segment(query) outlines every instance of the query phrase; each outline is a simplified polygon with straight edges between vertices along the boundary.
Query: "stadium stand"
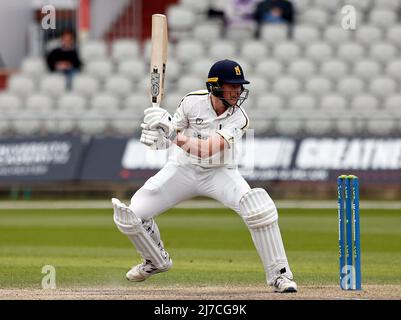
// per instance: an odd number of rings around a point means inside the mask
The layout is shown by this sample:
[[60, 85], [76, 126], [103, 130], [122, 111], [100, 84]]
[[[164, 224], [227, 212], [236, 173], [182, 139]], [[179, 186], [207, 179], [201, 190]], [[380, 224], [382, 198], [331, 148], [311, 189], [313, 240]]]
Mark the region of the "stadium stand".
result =
[[[351, 134], [362, 132], [378, 135], [391, 134], [401, 129], [397, 122], [401, 114], [401, 65], [400, 54], [401, 46], [400, 1], [394, 0], [294, 0], [298, 15], [292, 39], [288, 39], [286, 27], [278, 25], [263, 25], [259, 38], [225, 37], [219, 22], [207, 20], [207, 1], [187, 1], [178, 1], [166, 10], [170, 30], [169, 59], [167, 65], [165, 107], [173, 113], [185, 93], [204, 88], [207, 70], [216, 59], [229, 58], [241, 62], [247, 77], [251, 79], [250, 98], [244, 105], [251, 115], [257, 116], [254, 126], [259, 132], [288, 135], [309, 134]], [[12, 118], [17, 111], [24, 110], [21, 120], [14, 119], [11, 126], [17, 134], [25, 135], [40, 132], [42, 115], [56, 109], [59, 122], [65, 125], [45, 126], [49, 132], [77, 130], [90, 134], [103, 134], [110, 131], [119, 134], [131, 134], [140, 131], [138, 122], [149, 103], [147, 98], [148, 82], [147, 76], [150, 51], [149, 38], [142, 43], [131, 39], [118, 39], [111, 43], [98, 39], [94, 39], [82, 44], [80, 52], [86, 68], [75, 77], [72, 92], [65, 91], [65, 85], [59, 77], [48, 74], [43, 60], [29, 56], [22, 63], [20, 72], [10, 78], [7, 89], [0, 94], [0, 112]], [[356, 30], [343, 30], [337, 22], [339, 8], [345, 4], [354, 5], [360, 12], [362, 22]], [[10, 125], [0, 122], [0, 132], [10, 131]], [[357, 125], [350, 125], [356, 116], [358, 120]], [[376, 117], [379, 113], [383, 118], [379, 121]]]

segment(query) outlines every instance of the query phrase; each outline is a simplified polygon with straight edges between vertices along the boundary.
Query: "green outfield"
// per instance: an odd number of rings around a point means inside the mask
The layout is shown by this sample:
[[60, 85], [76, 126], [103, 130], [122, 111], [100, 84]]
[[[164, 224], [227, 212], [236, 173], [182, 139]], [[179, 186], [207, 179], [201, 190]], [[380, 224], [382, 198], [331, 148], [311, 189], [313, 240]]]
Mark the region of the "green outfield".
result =
[[[132, 286], [124, 276], [129, 267], [141, 260], [129, 240], [118, 231], [113, 222], [111, 209], [15, 210], [0, 210], [0, 288], [40, 288], [42, 275], [41, 270], [44, 265], [53, 265], [56, 270], [57, 288], [83, 286]], [[168, 272], [151, 278], [143, 285], [148, 286], [190, 285], [195, 286], [260, 284], [265, 282], [261, 264], [251, 241], [250, 235], [242, 221], [234, 212], [224, 209], [173, 209], [156, 219], [166, 246], [174, 262], [174, 267]], [[299, 285], [336, 285], [338, 281], [338, 223], [336, 209], [281, 209], [279, 222], [292, 270]], [[401, 213], [397, 210], [361, 210], [362, 284], [401, 284]]]

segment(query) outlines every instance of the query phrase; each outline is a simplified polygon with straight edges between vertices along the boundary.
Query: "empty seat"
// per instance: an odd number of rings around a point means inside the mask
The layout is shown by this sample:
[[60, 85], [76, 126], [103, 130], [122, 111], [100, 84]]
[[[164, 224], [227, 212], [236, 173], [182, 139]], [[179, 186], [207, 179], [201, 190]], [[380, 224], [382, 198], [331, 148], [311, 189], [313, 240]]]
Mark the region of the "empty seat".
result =
[[64, 134], [73, 132], [76, 128], [76, 119], [79, 118], [79, 114], [75, 114], [75, 115], [68, 113], [64, 111], [59, 110], [54, 113], [51, 118], [43, 119], [43, 124], [45, 128], [48, 133], [57, 134]]
[[235, 26], [233, 25], [226, 28], [225, 33], [225, 38], [232, 41], [237, 42], [243, 42], [245, 38], [246, 39], [251, 39], [254, 37], [256, 29], [256, 22], [252, 23], [254, 24], [250, 24], [247, 28], [245, 28], [241, 26]]
[[297, 44], [305, 47], [313, 43], [318, 41], [320, 37], [320, 33], [318, 29], [316, 27], [309, 25], [297, 25], [293, 33], [293, 39]]
[[398, 24], [388, 29], [387, 34], [387, 38], [388, 42], [396, 46], [400, 49], [401, 47], [401, 25]]
[[66, 78], [64, 75], [58, 74], [51, 74], [43, 77], [40, 81], [40, 91], [47, 94], [52, 96], [52, 97], [56, 98], [60, 96], [65, 93], [66, 89]]
[[191, 10], [195, 12], [203, 13], [206, 12], [209, 7], [209, 2], [207, 1], [189, 0], [180, 0], [179, 2], [181, 5], [182, 6]]
[[81, 45], [80, 49], [80, 53], [82, 58], [84, 62], [87, 62], [100, 59], [103, 59], [107, 57], [107, 49], [106, 44], [102, 41], [95, 40], [91, 40], [86, 42], [85, 42]]
[[179, 79], [178, 78], [177, 87], [177, 91], [178, 91], [184, 94], [201, 89], [205, 87], [205, 80], [198, 77], [190, 75], [184, 75], [184, 76]]
[[79, 130], [80, 130], [82, 134], [91, 135], [97, 135], [105, 133], [106, 129], [107, 129], [108, 123], [107, 119], [105, 118], [96, 111], [95, 111], [84, 113], [83, 116], [78, 118], [77, 121], [77, 126]]
[[283, 97], [291, 97], [299, 93], [301, 89], [301, 85], [299, 81], [293, 78], [289, 77], [281, 77], [276, 80], [273, 85], [273, 92]]
[[254, 40], [248, 40], [243, 43], [240, 48], [241, 48], [241, 52], [240, 54], [242, 58], [247, 60], [248, 61], [252, 62], [259, 61], [265, 59], [268, 55], [268, 50], [266, 44], [260, 41]]
[[29, 136], [37, 133], [41, 131], [42, 127], [42, 122], [35, 112], [28, 111], [24, 111], [20, 113], [19, 113], [18, 117], [14, 118], [12, 121], [12, 125], [13, 129], [17, 132], [18, 135], [27, 136]]
[[183, 97], [182, 93], [174, 91], [173, 92], [169, 92], [167, 93], [163, 104], [166, 109], [171, 111], [172, 113], [176, 113], [175, 112], [179, 106], [181, 101], [182, 101]]
[[[143, 93], [134, 93], [130, 95], [123, 101], [123, 109], [126, 111], [132, 112], [132, 115], [135, 117], [143, 118], [144, 114], [144, 110], [149, 107], [149, 97], [147, 94]], [[166, 101], [162, 101], [162, 106], [164, 106], [165, 102]]]
[[294, 5], [296, 10], [301, 13], [309, 9], [312, 4], [313, 6], [313, 0], [292, 0], [293, 5]]
[[205, 56], [205, 49], [203, 45], [199, 42], [194, 40], [182, 40], [177, 44], [176, 49], [176, 56], [178, 60], [179, 61], [185, 63], [192, 62], [196, 60]]
[[401, 59], [396, 59], [398, 60], [394, 60], [388, 63], [386, 67], [386, 74], [393, 79], [399, 81], [400, 84], [401, 82]]
[[316, 98], [312, 96], [307, 94], [300, 94], [302, 95], [297, 95], [293, 97], [289, 100], [289, 108], [296, 112], [302, 112], [315, 111], [317, 104]]
[[340, 45], [340, 46], [338, 50], [338, 57], [342, 60], [351, 64], [356, 62], [360, 60], [364, 57], [365, 53], [365, 49], [360, 45], [355, 43], [350, 42]]
[[259, 96], [256, 102], [256, 109], [263, 112], [270, 116], [274, 116], [283, 111], [284, 103], [283, 99], [278, 95], [270, 94], [271, 93], [268, 93], [260, 95]]
[[182, 72], [182, 67], [181, 63], [174, 58], [170, 58], [167, 63], [166, 70], [166, 80], [168, 83], [172, 81], [175, 81], [181, 76]]
[[285, 63], [288, 63], [298, 58], [299, 58], [301, 49], [295, 44], [291, 42], [284, 42], [279, 44], [274, 48], [274, 55], [275, 59]]
[[332, 133], [334, 122], [328, 115], [323, 112], [315, 111], [313, 113], [308, 115], [309, 116], [305, 118], [304, 123], [304, 130], [307, 134], [316, 136], [327, 135], [331, 133]]
[[97, 79], [92, 77], [88, 75], [78, 74], [80, 75], [75, 76], [73, 83], [73, 91], [77, 93], [86, 97], [89, 97], [97, 93], [99, 89], [99, 83]]
[[134, 81], [136, 81], [143, 78], [148, 71], [147, 67], [143, 61], [139, 59], [128, 59], [130, 60], [125, 60], [120, 62], [118, 66], [118, 73], [123, 76]]
[[33, 93], [35, 89], [34, 81], [30, 78], [26, 76], [20, 75], [14, 75], [9, 78], [8, 83], [8, 89], [10, 92], [22, 97], [28, 96], [29, 95]]
[[310, 9], [303, 12], [299, 19], [300, 19], [301, 22], [305, 24], [309, 24], [317, 27], [322, 28], [326, 27], [329, 23], [329, 16], [327, 12], [320, 9], [311, 7]]
[[305, 85], [306, 91], [307, 93], [316, 97], [318, 97], [329, 94], [332, 90], [332, 83], [329, 79], [322, 77], [318, 76], [310, 78], [306, 83], [306, 87]]
[[348, 72], [348, 67], [343, 61], [335, 59], [333, 60], [329, 60], [325, 62], [321, 65], [321, 74], [325, 77], [333, 81], [336, 81], [346, 76]]
[[22, 103], [21, 99], [18, 95], [11, 93], [7, 92], [3, 92], [1, 93], [0, 94], [0, 114], [2, 115], [6, 115], [18, 113], [21, 109], [22, 107]]
[[201, 58], [201, 59], [194, 61], [192, 65], [191, 63], [191, 67], [190, 72], [194, 75], [201, 78], [205, 79], [206, 82], [209, 70], [211, 67], [215, 62], [214, 60], [207, 58]]
[[138, 57], [139, 55], [139, 46], [137, 42], [135, 40], [131, 39], [117, 39], [119, 40], [115, 40], [112, 44], [111, 56], [113, 60], [117, 62]]
[[367, 59], [363, 59], [365, 60], [358, 61], [354, 67], [353, 72], [354, 75], [360, 78], [365, 81], [370, 81], [371, 79], [379, 76], [381, 72], [381, 66], [376, 61]]
[[126, 136], [130, 136], [141, 131], [141, 127], [140, 127], [142, 120], [141, 118], [134, 118], [129, 112], [123, 111], [117, 114], [112, 118], [110, 120], [110, 126], [112, 130], [116, 133]]
[[284, 68], [282, 64], [278, 61], [273, 59], [264, 59], [257, 63], [255, 69], [255, 74], [259, 75], [266, 78], [268, 80], [272, 81], [282, 76]]
[[345, 3], [345, 4], [353, 6], [358, 11], [362, 11], [362, 12], [366, 11], [370, 8], [372, 4], [372, 0], [346, 0]]
[[335, 129], [339, 134], [347, 136], [351, 136], [351, 137], [361, 133], [365, 124], [359, 119], [359, 115], [349, 112], [345, 112], [335, 119]]
[[396, 121], [393, 117], [384, 115], [382, 111], [376, 115], [366, 120], [366, 128], [369, 133], [373, 135], [382, 136], [387, 136], [391, 134], [396, 128]]
[[222, 40], [220, 41], [210, 45], [209, 51], [209, 55], [211, 59], [218, 60], [224, 59], [226, 58], [231, 59], [237, 55], [237, 49], [235, 43], [231, 41], [227, 40]]
[[369, 19], [370, 23], [380, 28], [386, 29], [396, 24], [397, 18], [397, 14], [394, 12], [388, 9], [374, 9], [370, 11], [369, 15]]
[[362, 94], [355, 96], [351, 101], [350, 105], [353, 110], [356, 111], [361, 112], [359, 113], [363, 114], [369, 113], [375, 111], [379, 108], [379, 103], [378, 99], [373, 96], [369, 94]]
[[383, 8], [393, 10], [395, 11], [401, 7], [401, 4], [399, 0], [374, 0], [374, 7], [377, 8]]
[[382, 42], [384, 43], [379, 43], [372, 46], [370, 51], [369, 54], [371, 58], [377, 61], [382, 63], [386, 63], [391, 60], [393, 60], [397, 55], [397, 49], [392, 45], [388, 43]]
[[21, 72], [25, 75], [30, 77], [37, 78], [42, 76], [47, 73], [47, 68], [45, 62], [43, 58], [35, 57], [28, 57], [23, 60], [21, 68]]
[[132, 82], [128, 79], [122, 76], [114, 75], [107, 79], [105, 84], [105, 88], [107, 92], [111, 94], [121, 98], [122, 97], [128, 96], [132, 91], [133, 90], [133, 86]]
[[[313, 0], [313, 5], [315, 5], [318, 9], [331, 13], [333, 13], [339, 9], [343, 3], [341, 2], [344, 0], [329, 0], [331, 1], [323, 0]], [[300, 0], [297, 2], [305, 2], [305, 0]]]
[[348, 108], [347, 99], [345, 98], [341, 95], [335, 93], [331, 93], [322, 97], [320, 103], [321, 110], [332, 115], [337, 115], [339, 116]]
[[284, 112], [276, 119], [275, 124], [275, 129], [278, 134], [286, 136], [292, 136], [301, 133], [303, 124], [301, 119], [296, 115], [292, 112]]
[[272, 47], [282, 42], [286, 42], [287, 40], [287, 36], [288, 30], [286, 25], [282, 24], [264, 24], [261, 26], [260, 35], [260, 39], [271, 47]]
[[245, 86], [250, 90], [250, 94], [253, 95], [258, 95], [266, 93], [266, 92], [268, 88], [268, 83], [265, 78], [264, 78], [260, 76], [252, 75], [246, 78], [250, 81], [250, 84]]
[[316, 67], [311, 61], [304, 59], [300, 60], [296, 60], [291, 63], [288, 68], [288, 74], [298, 79], [299, 80], [303, 80], [308, 79], [313, 76], [316, 72]]
[[361, 26], [355, 30], [355, 37], [356, 41], [360, 44], [368, 47], [373, 45], [381, 41], [383, 34], [382, 30], [375, 26], [369, 25], [363, 25]]
[[333, 50], [332, 50], [331, 46], [323, 42], [317, 42], [311, 44], [305, 49], [305, 53], [306, 57], [316, 63], [320, 64], [327, 61], [332, 58], [333, 54]]
[[337, 85], [337, 92], [344, 96], [350, 98], [362, 93], [364, 89], [364, 84], [362, 80], [354, 77], [349, 76], [342, 79], [340, 79]]
[[113, 67], [112, 63], [108, 60], [106, 59], [102, 59], [104, 60], [100, 60], [88, 61], [85, 67], [86, 72], [90, 75], [100, 80], [104, 80], [105, 79], [111, 75], [113, 71]]
[[[221, 25], [208, 22], [204, 23], [194, 26], [193, 32], [193, 36], [194, 40], [196, 40], [206, 44], [209, 44], [215, 42], [219, 40], [221, 36]], [[200, 2], [204, 2], [202, 1], [197, 1]]]
[[342, 28], [338, 26], [333, 25], [328, 27], [327, 27], [324, 32], [323, 40], [332, 46], [338, 46], [349, 41], [351, 38], [351, 32]]
[[67, 113], [74, 115], [78, 115], [86, 111], [87, 108], [86, 99], [82, 96], [78, 94], [71, 92], [60, 97], [57, 103], [58, 109], [59, 111]]
[[96, 112], [100, 115], [111, 115], [116, 114], [119, 110], [119, 100], [116, 96], [106, 93], [100, 93], [92, 98], [90, 102], [90, 107], [92, 112]]
[[34, 112], [41, 115], [48, 115], [52, 113], [55, 109], [55, 106], [52, 98], [49, 96], [45, 94], [41, 93], [37, 93], [32, 95], [28, 97], [25, 103], [26, 107], [26, 109], [32, 112]]
[[384, 105], [385, 109], [390, 110], [397, 110], [399, 115], [400, 113], [401, 115], [401, 94], [397, 93], [399, 94], [394, 94], [390, 96], [386, 97]]
[[393, 79], [385, 77], [379, 77], [381, 78], [372, 79], [372, 80], [369, 87], [370, 91], [378, 97], [380, 98], [384, 98], [391, 95], [395, 93], [397, 88], [397, 84]]
[[169, 32], [169, 36], [173, 39], [179, 39], [184, 37], [188, 35], [190, 31], [196, 23], [196, 16], [195, 12], [190, 9], [177, 5], [170, 5], [167, 9], [166, 13], [168, 22]]

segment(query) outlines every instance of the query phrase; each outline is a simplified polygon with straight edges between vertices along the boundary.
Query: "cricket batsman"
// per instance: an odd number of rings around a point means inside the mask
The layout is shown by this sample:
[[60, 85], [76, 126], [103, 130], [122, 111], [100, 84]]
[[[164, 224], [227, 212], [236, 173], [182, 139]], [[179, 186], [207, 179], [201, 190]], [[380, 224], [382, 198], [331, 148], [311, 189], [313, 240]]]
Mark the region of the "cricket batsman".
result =
[[127, 272], [126, 276], [129, 281], [142, 281], [155, 274], [167, 271], [172, 267], [172, 261], [164, 246], [154, 217], [183, 201], [198, 196], [206, 196], [217, 200], [240, 215], [250, 232], [255, 246], [263, 264], [268, 285], [273, 286], [275, 292], [297, 292], [297, 287], [288, 263], [278, 224], [278, 214], [274, 202], [263, 188], [251, 188], [238, 171], [235, 159], [236, 155], [235, 148], [249, 126], [249, 119], [241, 106], [249, 94], [244, 85], [251, 83], [246, 80], [241, 66], [233, 60], [222, 60], [214, 63], [209, 72], [206, 84], [207, 90], [201, 90], [189, 93], [183, 98], [173, 117], [164, 108], [152, 107], [145, 110], [140, 142], [154, 149], [169, 149], [169, 158], [164, 167], [152, 177], [133, 195], [129, 207], [113, 197], [114, 219], [118, 229], [131, 240], [144, 261]]

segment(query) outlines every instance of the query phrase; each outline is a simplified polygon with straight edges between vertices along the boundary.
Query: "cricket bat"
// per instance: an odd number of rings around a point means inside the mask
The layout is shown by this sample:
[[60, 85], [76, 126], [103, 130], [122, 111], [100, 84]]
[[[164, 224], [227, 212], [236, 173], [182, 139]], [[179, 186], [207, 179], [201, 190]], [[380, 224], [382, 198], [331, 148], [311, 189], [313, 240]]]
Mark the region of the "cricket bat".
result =
[[153, 14], [152, 17], [151, 51], [150, 72], [150, 94], [152, 106], [156, 107], [160, 107], [162, 100], [164, 96], [164, 86], [166, 67], [167, 57], [168, 37], [167, 20], [165, 15], [161, 14]]

